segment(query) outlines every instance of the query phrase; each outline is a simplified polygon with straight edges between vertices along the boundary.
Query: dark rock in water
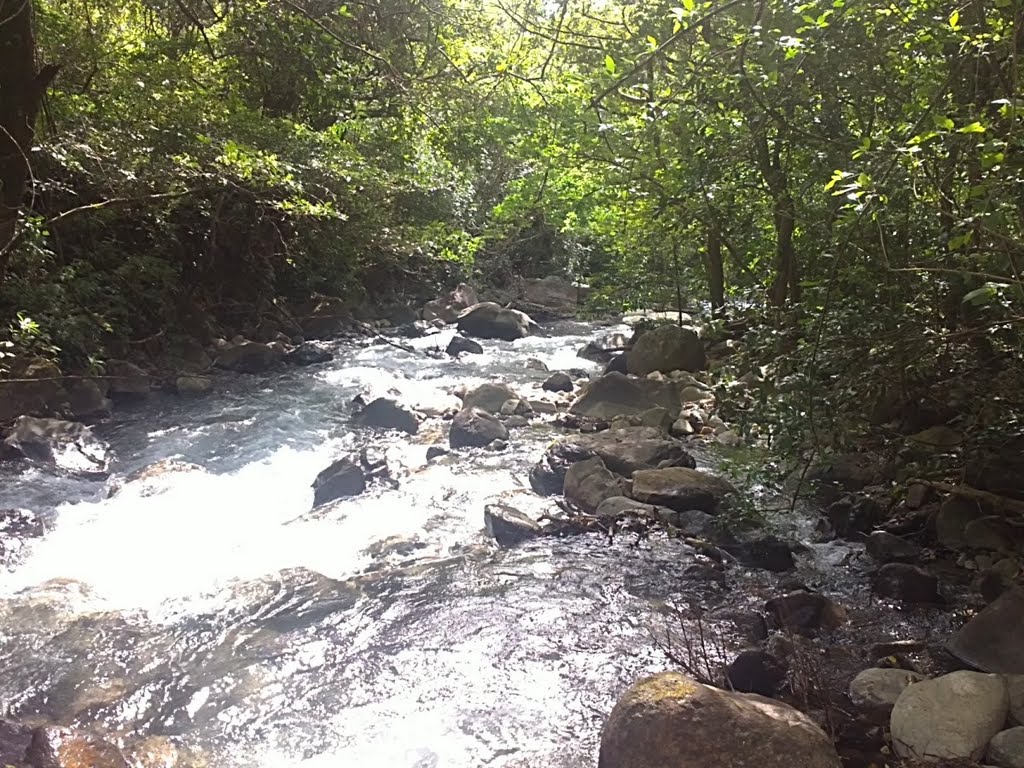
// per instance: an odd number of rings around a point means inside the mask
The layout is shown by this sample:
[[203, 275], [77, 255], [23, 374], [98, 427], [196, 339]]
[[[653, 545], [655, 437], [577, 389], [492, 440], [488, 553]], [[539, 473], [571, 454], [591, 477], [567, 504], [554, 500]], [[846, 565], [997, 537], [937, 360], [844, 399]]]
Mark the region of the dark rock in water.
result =
[[[955, 657], [966, 664], [986, 672], [1024, 676], [1024, 589], [1018, 587], [1006, 591], [987, 607], [964, 625], [947, 643], [946, 648]], [[1024, 705], [1021, 710], [1024, 714]]]
[[[676, 528], [685, 536], [691, 537], [718, 544], [727, 537], [723, 527], [715, 517], [700, 510], [675, 511], [663, 508], [658, 508], [658, 517]], [[641, 504], [634, 501], [633, 504]]]
[[367, 404], [356, 416], [356, 420], [360, 425], [400, 431], [410, 434], [416, 434], [419, 428], [420, 420], [415, 412], [391, 398], [379, 397]]
[[304, 342], [289, 352], [285, 356], [285, 362], [299, 366], [308, 366], [323, 363], [333, 360], [334, 354], [311, 342]]
[[208, 377], [191, 374], [184, 374], [176, 377], [174, 383], [175, 390], [179, 395], [186, 396], [200, 396], [209, 393], [213, 388], [213, 380]]
[[426, 458], [428, 462], [434, 459], [449, 455], [450, 451], [440, 446], [435, 445], [428, 447], [426, 454]]
[[553, 374], [543, 383], [542, 388], [547, 391], [556, 392], [572, 392], [574, 388], [573, 380], [565, 373], [558, 372]]
[[593, 362], [600, 363], [607, 363], [612, 358], [613, 353], [607, 351], [598, 343], [594, 341], [590, 341], [582, 348], [577, 353], [577, 357]]
[[426, 303], [422, 312], [424, 321], [431, 322], [438, 320], [446, 324], [455, 322], [460, 312], [479, 303], [477, 292], [469, 284], [461, 283], [446, 296]]
[[537, 493], [544, 496], [557, 495], [563, 492], [565, 478], [568, 468], [575, 463], [595, 456], [591, 451], [570, 442], [553, 444], [546, 453], [530, 470], [529, 477], [531, 488]]
[[773, 621], [774, 626], [782, 630], [810, 636], [819, 630], [833, 631], [846, 622], [847, 613], [844, 608], [820, 593], [796, 591], [767, 601], [765, 606]]
[[21, 416], [6, 434], [0, 448], [0, 459], [24, 459], [89, 478], [101, 479], [107, 476], [110, 462], [109, 449], [106, 443], [95, 436], [89, 427], [81, 423]]
[[772, 535], [760, 535], [742, 540], [735, 543], [722, 545], [724, 549], [742, 564], [748, 567], [766, 570], [773, 572], [785, 572], [794, 569], [796, 565], [793, 554], [794, 545]]
[[594, 513], [596, 517], [606, 522], [614, 520], [619, 520], [633, 516], [654, 518], [660, 510], [652, 505], [646, 505], [624, 496], [614, 496], [606, 498], [599, 504]]
[[314, 493], [314, 508], [341, 498], [359, 495], [366, 490], [366, 478], [364, 470], [352, 458], [345, 457], [334, 462], [317, 476], [313, 483]]
[[268, 344], [264, 344], [244, 340], [239, 343], [227, 346], [218, 353], [215, 363], [217, 367], [244, 373], [259, 373], [268, 370], [278, 363], [281, 357], [277, 349]]
[[482, 302], [463, 310], [456, 321], [459, 331], [469, 336], [487, 339], [498, 339], [512, 341], [528, 336], [540, 328], [527, 314], [517, 310], [507, 309], [493, 302]]
[[726, 669], [726, 678], [733, 690], [744, 693], [753, 693], [768, 697], [773, 697], [788, 674], [786, 664], [764, 650], [747, 650], [740, 653]]
[[147, 398], [151, 393], [151, 387], [150, 376], [138, 366], [130, 362], [122, 360], [109, 360], [104, 365], [105, 375], [109, 377], [108, 396], [114, 400], [135, 400]]
[[624, 496], [625, 480], [611, 472], [600, 458], [596, 456], [574, 464], [566, 471], [563, 492], [565, 499], [589, 514], [593, 514], [602, 502], [610, 498]]
[[530, 370], [544, 372], [548, 372], [548, 366], [542, 361], [536, 358], [530, 358], [525, 361], [524, 367], [526, 370]]
[[912, 603], [924, 603], [935, 604], [944, 602], [938, 590], [938, 580], [935, 575], [919, 567], [904, 563], [888, 563], [880, 568], [873, 580], [873, 590], [877, 595]]
[[638, 415], [657, 407], [662, 407], [669, 411], [673, 419], [679, 416], [681, 408], [680, 391], [677, 382], [632, 378], [617, 372], [606, 374], [589, 382], [570, 408], [570, 413], [595, 419], [612, 419], [618, 416]]
[[486, 446], [487, 450], [494, 452], [502, 452], [508, 449], [509, 445], [508, 440], [498, 439], [493, 440]]
[[490, 504], [485, 507], [484, 517], [487, 534], [494, 539], [500, 546], [512, 546], [537, 537], [544, 534], [541, 526], [535, 521], [523, 513], [505, 504]]
[[727, 503], [729, 498], [736, 493], [736, 489], [724, 479], [693, 469], [678, 466], [660, 469], [636, 471], [633, 475], [633, 487], [630, 496], [642, 502], [664, 506], [681, 511], [696, 509], [712, 514], [718, 513]]
[[862, 491], [865, 487], [883, 484], [888, 476], [890, 469], [880, 457], [866, 453], [852, 453], [835, 455], [810, 467], [803, 480], [815, 484], [821, 497], [828, 501], [834, 501], [843, 493]]
[[449, 440], [451, 448], [458, 448], [487, 447], [493, 440], [507, 440], [510, 436], [505, 426], [493, 415], [477, 408], [463, 408], [452, 420], [449, 435]]
[[460, 354], [482, 354], [483, 348], [478, 342], [461, 335], [455, 335], [448, 344], [445, 351], [449, 355], [454, 357]]
[[69, 412], [73, 419], [91, 422], [108, 417], [110, 413], [110, 402], [105, 396], [105, 389], [99, 380], [84, 378], [75, 380], [68, 380], [64, 386], [66, 393]]
[[880, 501], [872, 496], [857, 494], [847, 494], [842, 498], [830, 505], [827, 510], [827, 516], [837, 536], [841, 538], [850, 538], [867, 532], [886, 519], [887, 509]]
[[873, 531], [866, 542], [866, 551], [873, 559], [880, 563], [915, 560], [921, 553], [921, 548], [915, 544], [885, 531]]
[[420, 338], [437, 333], [438, 329], [429, 322], [421, 320], [415, 320], [399, 324], [396, 330], [396, 335], [408, 339]]
[[628, 366], [629, 352], [624, 352], [613, 356], [608, 362], [604, 371], [605, 375], [612, 373], [617, 373], [626, 374], [628, 371]]
[[26, 757], [33, 738], [33, 729], [26, 725], [4, 718], [0, 718], [0, 765], [15, 768], [21, 768], [26, 765]]
[[707, 359], [703, 343], [694, 330], [673, 325], [664, 325], [641, 334], [629, 352], [628, 369], [630, 373], [640, 376], [646, 376], [654, 371], [668, 372], [679, 370], [694, 372], [704, 370], [707, 366]]
[[112, 743], [87, 733], [64, 727], [47, 726], [38, 729], [34, 732], [25, 757], [27, 762], [34, 768], [129, 768], [129, 764], [120, 749]]

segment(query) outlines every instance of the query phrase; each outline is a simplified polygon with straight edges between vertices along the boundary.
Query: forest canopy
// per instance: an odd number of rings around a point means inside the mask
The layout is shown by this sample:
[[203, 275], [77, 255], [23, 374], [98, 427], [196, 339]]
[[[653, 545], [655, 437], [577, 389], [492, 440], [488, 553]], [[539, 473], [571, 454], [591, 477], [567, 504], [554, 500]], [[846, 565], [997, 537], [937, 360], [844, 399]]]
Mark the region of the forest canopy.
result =
[[357, 303], [426, 299], [460, 279], [497, 283], [556, 272], [591, 284], [595, 312], [699, 303], [757, 315], [752, 341], [776, 355], [793, 355], [794, 387], [821, 389], [864, 415], [880, 400], [936, 398], [934, 388], [960, 372], [1000, 370], [1019, 353], [1024, 219], [1020, 86], [1024, 45], [1020, 1], [732, 0], [665, 2], [605, 0], [0, 0], [0, 299], [7, 342], [79, 367], [103, 360], [115, 340], [136, 340], [164, 330], [202, 335], [211, 317], [224, 328], [239, 328], [276, 303], [327, 294]]

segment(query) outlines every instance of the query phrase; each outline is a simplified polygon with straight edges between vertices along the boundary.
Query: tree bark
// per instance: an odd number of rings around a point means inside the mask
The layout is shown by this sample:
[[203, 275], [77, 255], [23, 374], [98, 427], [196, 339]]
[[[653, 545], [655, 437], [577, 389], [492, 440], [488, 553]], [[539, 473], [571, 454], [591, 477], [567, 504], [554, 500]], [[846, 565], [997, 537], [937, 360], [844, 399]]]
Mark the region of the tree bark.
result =
[[706, 261], [707, 277], [712, 308], [717, 310], [725, 305], [724, 291], [724, 269], [722, 255], [722, 240], [717, 221], [710, 219], [706, 225]]
[[33, 30], [33, 9], [31, 0], [0, 0], [0, 285], [2, 285], [18, 233], [18, 222], [31, 172], [29, 157], [35, 135], [35, 124], [45, 91], [57, 71], [57, 66], [47, 65], [37, 68], [35, 40]]

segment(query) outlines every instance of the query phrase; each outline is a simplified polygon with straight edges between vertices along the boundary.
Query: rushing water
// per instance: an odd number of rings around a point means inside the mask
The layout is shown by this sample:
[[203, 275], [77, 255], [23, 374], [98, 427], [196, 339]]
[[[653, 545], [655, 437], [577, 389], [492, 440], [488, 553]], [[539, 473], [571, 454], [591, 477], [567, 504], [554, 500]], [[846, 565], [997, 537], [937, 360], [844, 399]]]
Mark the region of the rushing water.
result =
[[[649, 633], [650, 599], [677, 596], [688, 561], [676, 545], [582, 536], [499, 551], [482, 534], [483, 505], [500, 497], [536, 515], [549, 503], [530, 493], [525, 474], [555, 433], [542, 423], [513, 432], [509, 451], [449, 457], [426, 465], [426, 445], [444, 439], [443, 422], [434, 419], [411, 439], [351, 428], [351, 399], [359, 392], [396, 390], [417, 403], [440, 408], [452, 402], [454, 388], [500, 378], [533, 397], [546, 374], [524, 367], [531, 356], [556, 369], [589, 367], [574, 354], [597, 330], [571, 324], [515, 343], [489, 342], [485, 354], [444, 361], [382, 345], [362, 348], [339, 345], [335, 361], [315, 369], [239, 378], [201, 402], [164, 399], [122, 412], [98, 431], [114, 446], [119, 476], [167, 457], [196, 463], [208, 471], [169, 474], [150, 484], [130, 483], [109, 500], [104, 484], [55, 478], [37, 469], [4, 477], [0, 505], [30, 508], [47, 519], [47, 536], [35, 542], [3, 583], [0, 696], [12, 713], [101, 728], [126, 739], [163, 734], [199, 750], [217, 766], [592, 766], [600, 725], [618, 692], [641, 672], [665, 664]], [[363, 444], [384, 451], [401, 482], [311, 513], [311, 479], [336, 456]], [[416, 342], [420, 347], [446, 344], [447, 335]]]
[[[537, 516], [551, 503], [530, 493], [526, 473], [558, 431], [543, 421], [513, 432], [508, 452], [471, 452], [426, 464], [427, 445], [447, 440], [443, 421], [431, 419], [414, 438], [352, 428], [350, 418], [355, 394], [393, 390], [429, 409], [451, 406], [455, 388], [498, 379], [535, 398], [547, 374], [526, 368], [528, 358], [542, 359], [552, 370], [589, 367], [574, 353], [603, 329], [563, 324], [546, 335], [513, 343], [487, 342], [485, 354], [452, 361], [389, 347], [337, 345], [335, 361], [320, 367], [228, 381], [220, 394], [195, 402], [166, 398], [120, 413], [99, 430], [115, 449], [119, 477], [166, 457], [196, 463], [207, 471], [171, 473], [149, 483], [129, 483], [110, 499], [105, 484], [58, 478], [39, 470], [3, 470], [0, 507], [27, 507], [45, 518], [48, 533], [29, 547], [0, 587], [0, 701], [13, 715], [96, 728], [127, 743], [159, 735], [197, 751], [218, 768], [425, 767], [581, 768], [594, 765], [601, 724], [622, 689], [645, 671], [666, 667], [663, 636], [674, 606], [693, 602], [735, 610], [759, 604], [776, 585], [769, 575], [745, 572], [740, 590], [703, 579], [692, 552], [676, 541], [592, 535], [543, 540], [501, 551], [482, 534], [484, 505], [499, 498]], [[333, 458], [365, 445], [385, 453], [399, 483], [311, 512], [312, 480]], [[825, 547], [809, 560], [831, 569], [851, 550]], [[843, 582], [848, 601], [864, 594], [862, 579]], [[450, 334], [415, 342], [421, 348], [446, 345]], [[908, 627], [889, 623], [883, 633], [904, 637]]]

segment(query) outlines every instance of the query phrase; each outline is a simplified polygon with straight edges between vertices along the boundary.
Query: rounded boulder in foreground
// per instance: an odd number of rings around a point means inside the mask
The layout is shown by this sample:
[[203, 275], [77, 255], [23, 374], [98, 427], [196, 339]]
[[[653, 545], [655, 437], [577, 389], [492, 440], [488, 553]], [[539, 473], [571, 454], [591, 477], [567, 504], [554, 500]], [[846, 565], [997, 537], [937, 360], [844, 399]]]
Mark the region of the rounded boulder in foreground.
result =
[[825, 733], [803, 714], [785, 704], [756, 695], [733, 693], [703, 685], [680, 673], [665, 672], [640, 680], [628, 689], [615, 706], [603, 730], [598, 768], [795, 768], [839, 768], [840, 762], [833, 745]]
[[906, 688], [896, 701], [890, 720], [890, 728], [895, 752], [902, 758], [930, 761], [949, 760], [979, 760], [991, 740], [1003, 727], [1009, 710], [1009, 698], [1005, 682], [1000, 676], [967, 671], [958, 671], [937, 678], [916, 683]]

